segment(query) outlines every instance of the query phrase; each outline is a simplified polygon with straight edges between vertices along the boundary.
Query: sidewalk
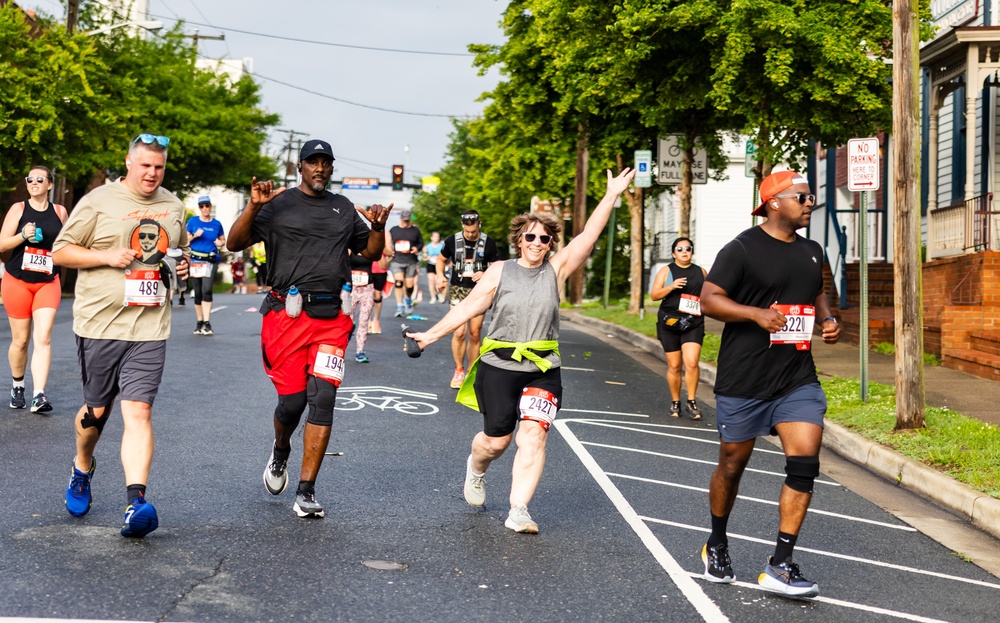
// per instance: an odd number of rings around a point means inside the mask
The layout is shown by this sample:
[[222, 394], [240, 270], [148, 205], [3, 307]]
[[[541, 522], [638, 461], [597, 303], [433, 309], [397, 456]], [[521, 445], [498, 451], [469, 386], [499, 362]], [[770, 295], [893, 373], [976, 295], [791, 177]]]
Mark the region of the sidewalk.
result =
[[[965, 485], [932, 468], [854, 433], [827, 419], [823, 442], [825, 447], [881, 476], [966, 517], [979, 528], [1000, 538], [1000, 500]], [[925, 401], [929, 406], [945, 407], [970, 417], [1000, 426], [1000, 383], [939, 366], [925, 366], [924, 371]], [[813, 354], [820, 377], [860, 378], [860, 352], [858, 347], [844, 343], [828, 345], [817, 339], [813, 343]], [[601, 330], [663, 359], [662, 347], [656, 339], [616, 325], [582, 315], [575, 310], [562, 309], [562, 313], [574, 322]], [[895, 384], [895, 365], [893, 357], [873, 352], [869, 355], [869, 381], [890, 385]], [[701, 381], [714, 386], [715, 366], [701, 362]], [[721, 335], [723, 323], [706, 318], [706, 331]]]

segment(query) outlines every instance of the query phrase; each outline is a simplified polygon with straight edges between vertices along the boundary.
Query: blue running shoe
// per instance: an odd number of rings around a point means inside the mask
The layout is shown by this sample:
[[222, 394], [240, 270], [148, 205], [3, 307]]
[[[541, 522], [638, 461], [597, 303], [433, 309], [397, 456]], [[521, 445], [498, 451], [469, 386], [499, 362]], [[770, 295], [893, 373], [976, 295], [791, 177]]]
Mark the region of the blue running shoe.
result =
[[78, 517], [85, 515], [90, 509], [92, 505], [92, 496], [90, 484], [91, 480], [96, 468], [96, 458], [92, 457], [92, 461], [90, 469], [86, 472], [79, 471], [75, 466], [75, 460], [72, 466], [71, 477], [66, 491], [65, 502], [67, 510], [71, 515]]
[[356, 362], [361, 363], [369, 363], [369, 359], [366, 354], [362, 351], [363, 352], [358, 352], [356, 356]]
[[120, 534], [125, 537], [136, 538], [141, 538], [153, 531], [158, 527], [158, 520], [155, 508], [141, 496], [126, 508], [124, 516], [124, 523]]
[[793, 597], [814, 597], [818, 595], [819, 591], [817, 583], [806, 578], [802, 574], [797, 564], [789, 561], [783, 562], [777, 565], [772, 564], [770, 557], [764, 571], [758, 576], [758, 584], [767, 589]]

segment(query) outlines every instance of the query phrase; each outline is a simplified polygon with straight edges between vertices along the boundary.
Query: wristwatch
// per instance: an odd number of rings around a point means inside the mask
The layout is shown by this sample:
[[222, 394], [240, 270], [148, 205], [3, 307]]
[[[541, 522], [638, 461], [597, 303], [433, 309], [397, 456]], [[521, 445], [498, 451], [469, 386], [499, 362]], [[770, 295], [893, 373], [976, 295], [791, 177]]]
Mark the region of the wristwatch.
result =
[[822, 319], [822, 322], [831, 321], [837, 322], [837, 320], [835, 317], [829, 316]]

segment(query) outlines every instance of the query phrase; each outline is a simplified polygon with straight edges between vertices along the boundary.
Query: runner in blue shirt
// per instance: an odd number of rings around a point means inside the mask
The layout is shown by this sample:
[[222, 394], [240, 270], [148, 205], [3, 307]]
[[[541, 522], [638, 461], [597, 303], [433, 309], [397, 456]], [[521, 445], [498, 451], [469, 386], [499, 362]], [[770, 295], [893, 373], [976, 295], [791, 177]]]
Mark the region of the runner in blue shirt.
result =
[[189, 274], [194, 288], [194, 300], [197, 319], [197, 325], [194, 335], [214, 335], [210, 320], [213, 297], [213, 285], [220, 258], [217, 246], [225, 244], [223, 225], [212, 216], [212, 204], [209, 196], [201, 196], [198, 200], [199, 216], [191, 217], [188, 221], [186, 227], [190, 241], [192, 255]]

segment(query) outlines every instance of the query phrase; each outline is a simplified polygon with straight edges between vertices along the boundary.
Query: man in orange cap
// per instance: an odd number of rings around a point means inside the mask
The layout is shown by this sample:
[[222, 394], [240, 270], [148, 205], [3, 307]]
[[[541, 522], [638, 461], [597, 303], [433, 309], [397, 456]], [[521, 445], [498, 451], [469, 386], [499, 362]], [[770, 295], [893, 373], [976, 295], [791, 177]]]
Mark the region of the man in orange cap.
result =
[[719, 461], [710, 483], [711, 534], [702, 552], [706, 580], [725, 584], [736, 581], [728, 551], [726, 528], [743, 472], [749, 462], [757, 437], [778, 434], [786, 457], [786, 478], [779, 497], [779, 530], [775, 550], [757, 581], [766, 589], [793, 596], [817, 596], [818, 584], [805, 578], [791, 556], [811, 498], [814, 480], [819, 474], [819, 457], [827, 399], [818, 381], [810, 347], [813, 328], [819, 317], [823, 342], [835, 343], [841, 330], [831, 311], [823, 285], [823, 250], [819, 244], [796, 233], [809, 225], [815, 199], [804, 176], [791, 170], [769, 175], [760, 185], [761, 204], [751, 212], [768, 220], [741, 233], [720, 251], [700, 293], [703, 313], [726, 323], [719, 352], [716, 384], [717, 426], [720, 436]]

